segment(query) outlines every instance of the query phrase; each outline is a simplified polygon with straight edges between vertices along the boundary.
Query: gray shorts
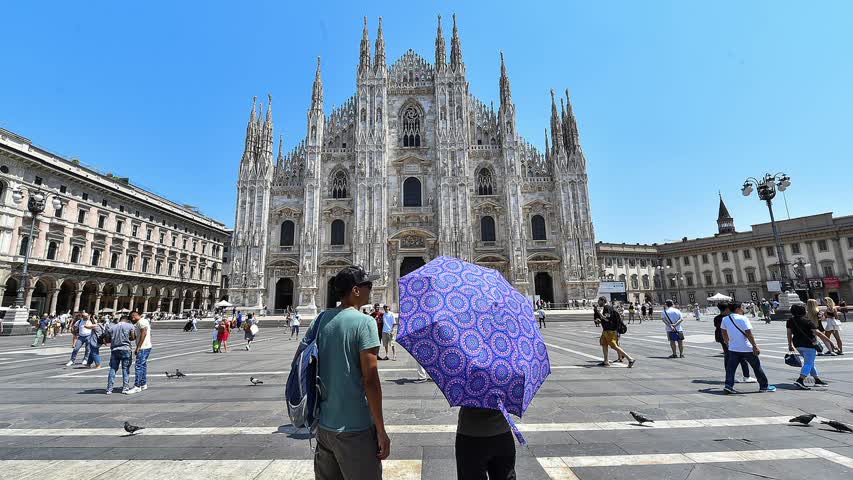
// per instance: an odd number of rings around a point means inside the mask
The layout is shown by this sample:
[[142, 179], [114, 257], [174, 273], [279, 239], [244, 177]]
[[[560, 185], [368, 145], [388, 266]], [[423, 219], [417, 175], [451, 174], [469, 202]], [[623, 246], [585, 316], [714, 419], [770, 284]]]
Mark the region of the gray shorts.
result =
[[390, 333], [384, 333], [383, 331], [382, 336], [382, 343], [383, 347], [387, 349], [389, 347], [393, 340], [392, 334]]
[[314, 460], [314, 469], [316, 480], [382, 480], [382, 468], [380, 460], [376, 456], [378, 452], [377, 433], [375, 427], [371, 425], [369, 429], [356, 432], [338, 432], [330, 431], [319, 428], [317, 435], [317, 447]]

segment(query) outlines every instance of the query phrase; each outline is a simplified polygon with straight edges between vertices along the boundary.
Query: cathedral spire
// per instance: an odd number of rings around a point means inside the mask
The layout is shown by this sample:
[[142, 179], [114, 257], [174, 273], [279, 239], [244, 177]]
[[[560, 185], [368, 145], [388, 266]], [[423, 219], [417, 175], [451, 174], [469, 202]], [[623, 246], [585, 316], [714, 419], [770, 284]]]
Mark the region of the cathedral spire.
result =
[[245, 143], [244, 156], [244, 160], [250, 155], [254, 148], [255, 131], [255, 127], [257, 107], [257, 97], [254, 95], [253, 100], [252, 109], [250, 114], [250, 118], [247, 124]]
[[441, 15], [438, 15], [438, 21], [437, 34], [435, 42], [435, 66], [437, 70], [443, 70], [446, 66], [446, 44], [442, 29], [441, 19]]
[[453, 14], [453, 27], [451, 45], [451, 67], [454, 71], [458, 71], [461, 67], [463, 62], [462, 57], [461, 42], [459, 37], [455, 14]]
[[719, 204], [718, 217], [717, 221], [719, 234], [728, 234], [735, 233], [735, 227], [733, 218], [730, 214], [722, 198], [721, 193], [718, 192], [719, 198]]
[[544, 129], [545, 137], [545, 158], [546, 162], [550, 161], [550, 155], [549, 138], [548, 129], [546, 128]]
[[360, 56], [359, 67], [358, 71], [361, 72], [368, 70], [370, 67], [370, 45], [367, 20], [367, 18], [365, 15], [364, 20], [363, 33], [360, 46]]
[[374, 69], [378, 70], [386, 68], [385, 42], [383, 33], [382, 20], [381, 15], [378, 20], [378, 27], [377, 38], [375, 44]]
[[562, 137], [562, 131], [561, 124], [556, 105], [555, 93], [553, 89], [551, 89], [551, 134], [553, 153], [557, 153], [561, 151]]
[[270, 163], [273, 149], [274, 138], [272, 114], [272, 98], [271, 94], [268, 94], [268, 101], [265, 119], [263, 124], [262, 139], [263, 144], [262, 147], [269, 155]]
[[312, 109], [323, 110], [323, 85], [321, 75], [321, 60], [319, 56], [317, 58], [317, 66], [315, 78], [313, 85], [312, 100]]
[[280, 135], [278, 147], [278, 152], [276, 162], [276, 168], [280, 170], [282, 168], [283, 164], [284, 155], [283, 154], [283, 137], [284, 136]]
[[501, 100], [501, 105], [508, 105], [512, 102], [511, 98], [511, 94], [510, 81], [508, 77], [504, 57], [502, 49], [500, 53], [501, 63], [500, 92]]
[[563, 126], [567, 140], [567, 148], [572, 152], [580, 150], [579, 133], [576, 120], [569, 95], [569, 91], [567, 87], [566, 92], [566, 117]]

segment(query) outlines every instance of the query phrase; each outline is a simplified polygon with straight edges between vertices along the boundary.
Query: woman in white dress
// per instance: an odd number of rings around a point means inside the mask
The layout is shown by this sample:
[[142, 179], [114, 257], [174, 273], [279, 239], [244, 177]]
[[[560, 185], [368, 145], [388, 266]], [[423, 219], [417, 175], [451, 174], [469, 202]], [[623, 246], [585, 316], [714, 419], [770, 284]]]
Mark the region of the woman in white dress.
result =
[[825, 323], [824, 328], [827, 336], [834, 336], [836, 341], [837, 348], [836, 355], [843, 355], [843, 347], [841, 335], [841, 327], [838, 318], [838, 309], [835, 304], [833, 299], [829, 297], [825, 297], [826, 310], [824, 312]]

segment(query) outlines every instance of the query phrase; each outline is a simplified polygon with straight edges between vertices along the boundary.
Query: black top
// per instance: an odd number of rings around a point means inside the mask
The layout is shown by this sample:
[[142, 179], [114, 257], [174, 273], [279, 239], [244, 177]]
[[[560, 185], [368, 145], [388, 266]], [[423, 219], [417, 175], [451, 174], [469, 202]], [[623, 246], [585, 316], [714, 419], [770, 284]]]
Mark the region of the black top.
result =
[[792, 317], [786, 321], [786, 327], [792, 330], [792, 342], [795, 348], [814, 348], [817, 341], [814, 331], [818, 327], [805, 317]]
[[721, 324], [723, 319], [727, 315], [720, 314], [714, 317], [713, 322], [715, 329], [715, 341], [719, 343], [725, 343], [722, 334]]
[[598, 316], [601, 322], [602, 329], [605, 331], [617, 331], [619, 321], [615, 318], [613, 308], [609, 305], [605, 305]]
[[498, 410], [484, 408], [466, 407], [462, 406], [460, 409], [458, 418], [457, 433], [463, 435], [475, 437], [490, 437], [510, 432], [511, 428], [502, 413]]

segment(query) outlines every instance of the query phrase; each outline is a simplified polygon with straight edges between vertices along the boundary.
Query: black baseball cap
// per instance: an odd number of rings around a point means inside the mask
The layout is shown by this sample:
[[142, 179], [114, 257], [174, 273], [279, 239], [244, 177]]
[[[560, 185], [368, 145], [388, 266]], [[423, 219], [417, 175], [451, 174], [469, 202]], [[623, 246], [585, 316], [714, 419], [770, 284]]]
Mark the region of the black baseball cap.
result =
[[356, 266], [348, 266], [339, 271], [334, 278], [334, 287], [339, 295], [343, 295], [354, 287], [368, 285], [372, 286], [372, 282], [379, 277], [376, 275], [369, 275], [362, 267]]

